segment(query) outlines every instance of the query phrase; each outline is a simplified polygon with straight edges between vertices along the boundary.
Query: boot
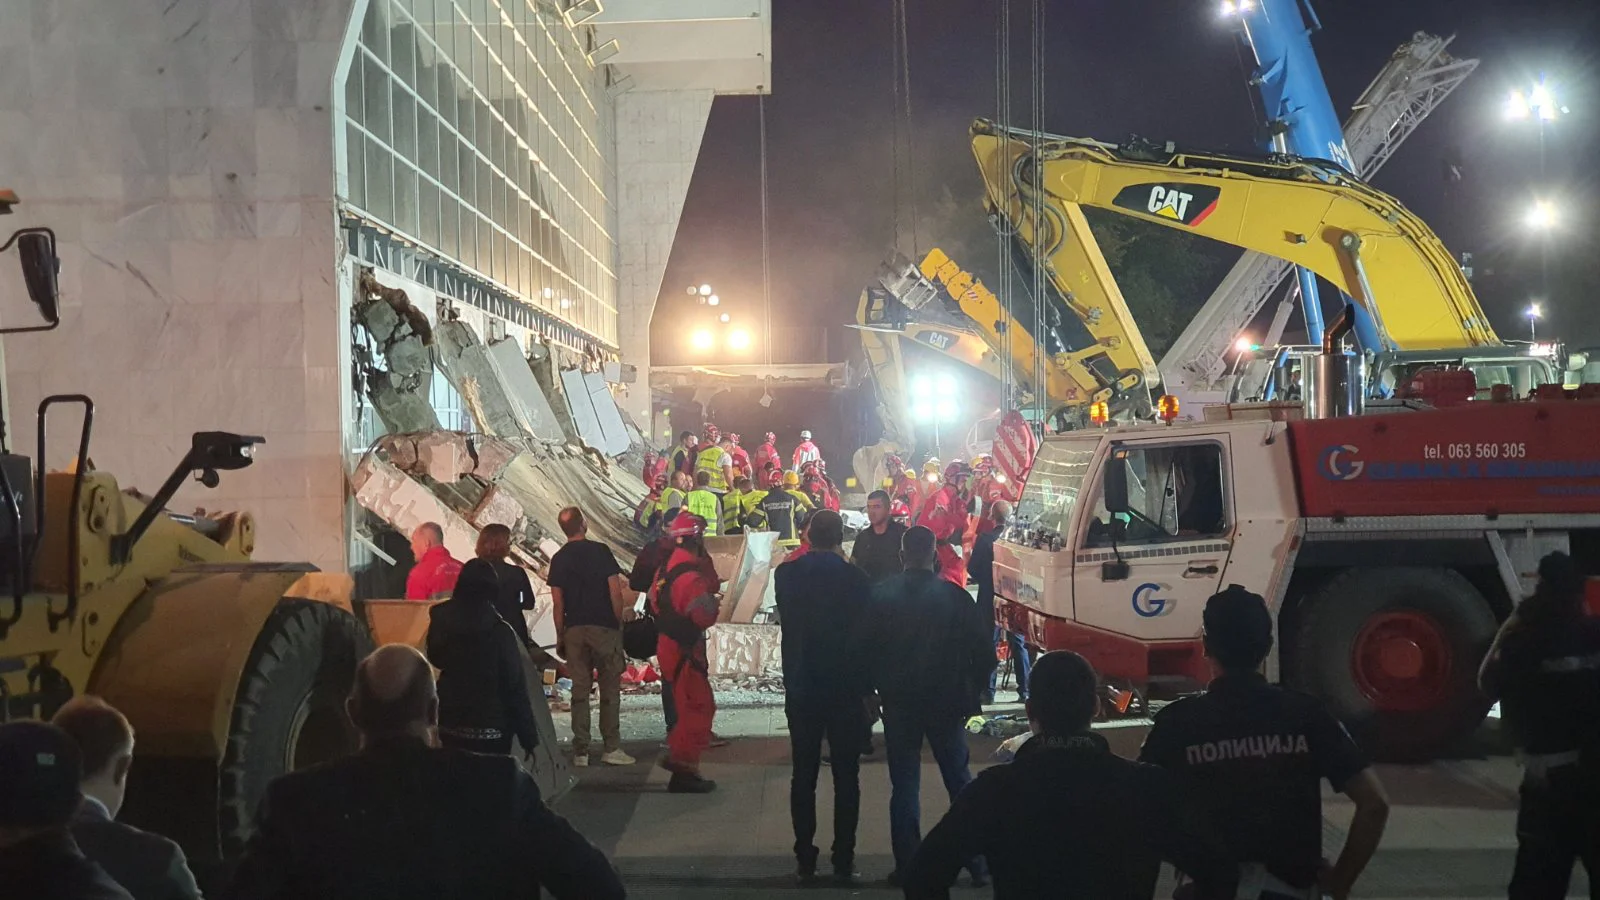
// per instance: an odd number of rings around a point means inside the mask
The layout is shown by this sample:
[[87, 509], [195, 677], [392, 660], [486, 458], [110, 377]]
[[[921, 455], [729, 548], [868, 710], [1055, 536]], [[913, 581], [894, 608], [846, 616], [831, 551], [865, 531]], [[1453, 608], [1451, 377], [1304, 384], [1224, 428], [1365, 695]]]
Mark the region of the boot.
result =
[[695, 773], [679, 772], [672, 775], [666, 788], [669, 793], [685, 793], [702, 794], [712, 792], [716, 787], [716, 783]]

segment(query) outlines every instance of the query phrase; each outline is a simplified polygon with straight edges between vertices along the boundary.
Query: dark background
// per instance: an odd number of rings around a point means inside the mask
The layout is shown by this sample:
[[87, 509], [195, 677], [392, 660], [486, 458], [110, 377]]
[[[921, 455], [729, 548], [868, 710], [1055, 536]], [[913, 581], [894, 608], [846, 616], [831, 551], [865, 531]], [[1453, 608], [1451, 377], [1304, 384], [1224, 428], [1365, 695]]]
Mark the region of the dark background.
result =
[[[997, 256], [966, 134], [971, 119], [996, 114], [996, 3], [991, 0], [912, 0], [907, 5], [915, 186], [902, 149], [896, 205], [895, 117], [890, 0], [774, 0], [772, 95], [766, 99], [775, 359], [781, 362], [844, 361], [858, 344], [848, 328], [860, 290], [895, 248], [913, 256], [937, 245], [993, 285]], [[1413, 135], [1375, 180], [1427, 220], [1454, 253], [1473, 252], [1475, 290], [1503, 339], [1527, 338], [1525, 307], [1541, 294], [1539, 243], [1522, 222], [1534, 196], [1547, 196], [1561, 209], [1562, 223], [1549, 237], [1551, 287], [1539, 336], [1564, 338], [1571, 347], [1600, 344], [1600, 241], [1595, 236], [1600, 150], [1600, 2], [1462, 0], [1323, 0], [1315, 5], [1325, 27], [1313, 40], [1341, 117], [1398, 45], [1420, 30], [1457, 37], [1451, 52], [1483, 61], [1478, 69]], [[1211, 0], [1047, 0], [1045, 13], [1044, 130], [1116, 141], [1133, 133], [1205, 148], [1253, 151], [1256, 123], [1237, 40]], [[749, 325], [759, 344], [748, 358], [760, 362], [761, 274], [758, 107], [755, 97], [722, 97], [715, 102], [653, 323], [653, 364], [732, 361], [689, 353], [685, 314], [696, 312], [685, 285], [713, 283], [736, 323]], [[1096, 224], [1117, 277], [1158, 357], [1214, 287], [1238, 252], [1126, 219], [1106, 229]], [[1509, 123], [1504, 112], [1510, 90], [1529, 86], [1544, 71], [1571, 112], [1547, 130], [1548, 174], [1540, 185], [1537, 128], [1532, 122]], [[1013, 122], [1030, 125], [1029, 2], [1013, 2]], [[1448, 162], [1460, 163], [1464, 177], [1452, 183], [1444, 173]]]

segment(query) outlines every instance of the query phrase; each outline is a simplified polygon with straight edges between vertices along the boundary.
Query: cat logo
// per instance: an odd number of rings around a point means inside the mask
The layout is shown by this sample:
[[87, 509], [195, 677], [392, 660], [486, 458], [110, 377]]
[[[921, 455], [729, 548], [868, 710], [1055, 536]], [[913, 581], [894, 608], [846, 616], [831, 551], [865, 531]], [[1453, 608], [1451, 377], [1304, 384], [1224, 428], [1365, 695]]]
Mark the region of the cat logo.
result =
[[1189, 227], [1198, 226], [1217, 208], [1221, 189], [1207, 185], [1174, 183], [1128, 185], [1113, 200], [1113, 206], [1170, 220]]

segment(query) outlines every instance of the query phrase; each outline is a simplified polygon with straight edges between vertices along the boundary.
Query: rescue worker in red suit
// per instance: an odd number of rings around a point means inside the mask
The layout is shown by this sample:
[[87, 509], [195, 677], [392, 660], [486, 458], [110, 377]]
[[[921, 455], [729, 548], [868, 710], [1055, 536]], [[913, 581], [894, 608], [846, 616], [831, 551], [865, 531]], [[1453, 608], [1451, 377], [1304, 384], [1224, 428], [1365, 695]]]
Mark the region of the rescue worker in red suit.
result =
[[643, 468], [641, 474], [641, 480], [647, 485], [655, 485], [658, 479], [664, 479], [667, 473], [668, 463], [666, 456], [654, 450], [648, 450], [645, 455]]
[[[753, 477], [765, 473], [769, 465], [781, 470], [781, 457], [775, 445], [776, 435], [769, 431], [764, 434], [764, 443], [757, 448], [751, 459], [754, 469]], [[758, 484], [765, 483], [757, 479]]]
[[454, 558], [444, 546], [442, 527], [435, 522], [424, 522], [413, 531], [410, 542], [415, 564], [407, 575], [406, 586], [406, 600], [422, 600], [451, 595], [462, 568], [462, 563]]
[[700, 755], [711, 745], [715, 703], [708, 677], [705, 632], [717, 619], [720, 579], [702, 541], [707, 521], [696, 515], [684, 513], [674, 517], [664, 533], [678, 541], [654, 589], [658, 630], [657, 659], [672, 690], [677, 719], [668, 736], [668, 752], [659, 765], [672, 773], [667, 791], [677, 793], [705, 793], [715, 789], [715, 783], [700, 776]]
[[812, 434], [808, 429], [800, 432], [801, 442], [793, 451], [791, 469], [795, 471], [801, 471], [805, 463], [822, 459], [819, 447], [812, 440]]
[[752, 461], [749, 453], [740, 446], [741, 436], [736, 433], [731, 433], [729, 437], [733, 445], [729, 451], [733, 459], [733, 466], [736, 477], [752, 477]]
[[941, 464], [937, 458], [929, 458], [922, 467], [922, 477], [915, 481], [912, 493], [909, 498], [910, 514], [913, 522], [920, 522], [923, 510], [931, 499], [942, 487], [941, 474]]
[[944, 475], [945, 484], [924, 503], [915, 525], [929, 528], [935, 535], [940, 577], [964, 589], [966, 585], [966, 553], [963, 543], [969, 524], [969, 496], [967, 490], [972, 470], [965, 462], [957, 461], [947, 465]]

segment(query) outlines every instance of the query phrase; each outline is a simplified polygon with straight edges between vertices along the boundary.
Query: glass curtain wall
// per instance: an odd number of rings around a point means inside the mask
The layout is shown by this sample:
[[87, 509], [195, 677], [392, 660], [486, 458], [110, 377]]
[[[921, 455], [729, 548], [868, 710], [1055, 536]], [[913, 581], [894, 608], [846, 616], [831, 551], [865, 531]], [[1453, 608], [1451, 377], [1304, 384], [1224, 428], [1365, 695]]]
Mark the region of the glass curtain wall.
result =
[[550, 0], [370, 0], [345, 88], [347, 205], [612, 346], [617, 343], [616, 209], [613, 195], [614, 114], [601, 68], [590, 68], [584, 53], [587, 31], [569, 29]]

